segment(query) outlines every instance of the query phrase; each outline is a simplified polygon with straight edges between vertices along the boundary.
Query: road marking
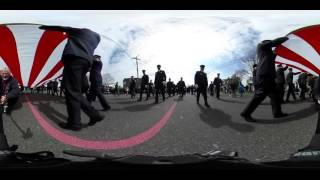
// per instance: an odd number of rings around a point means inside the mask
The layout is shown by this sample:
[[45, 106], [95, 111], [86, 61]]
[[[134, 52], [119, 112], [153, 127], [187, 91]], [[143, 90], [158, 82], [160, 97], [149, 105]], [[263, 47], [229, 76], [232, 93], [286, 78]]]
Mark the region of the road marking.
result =
[[28, 97], [26, 95], [27, 103], [33, 114], [35, 118], [43, 129], [47, 132], [46, 133], [55, 139], [63, 143], [76, 147], [88, 149], [103, 150], [108, 150], [121, 149], [130, 147], [138, 145], [147, 141], [154, 137], [163, 128], [170, 118], [175, 110], [177, 103], [175, 102], [171, 105], [169, 109], [161, 118], [156, 124], [147, 130], [139, 134], [125, 139], [117, 140], [88, 140], [79, 138], [65, 133], [54, 127], [50, 124], [48, 122], [41, 114], [36, 107], [32, 105]]

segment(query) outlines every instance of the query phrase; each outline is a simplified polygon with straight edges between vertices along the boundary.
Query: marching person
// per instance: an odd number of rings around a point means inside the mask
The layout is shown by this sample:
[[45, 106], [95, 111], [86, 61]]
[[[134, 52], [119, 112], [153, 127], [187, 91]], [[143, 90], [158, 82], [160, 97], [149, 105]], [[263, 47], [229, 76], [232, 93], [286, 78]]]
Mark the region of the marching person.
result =
[[146, 75], [145, 70], [142, 70], [143, 74], [141, 81], [140, 92], [140, 97], [138, 101], [141, 101], [142, 99], [142, 95], [145, 90], [147, 94], [146, 101], [147, 101], [150, 96], [150, 93], [148, 89], [149, 77], [150, 76]]
[[204, 99], [205, 105], [206, 107], [210, 107], [210, 106], [207, 101], [207, 90], [208, 84], [207, 75], [204, 71], [205, 66], [204, 65], [200, 65], [200, 71], [198, 71], [196, 72], [194, 80], [197, 93], [197, 104], [199, 104], [199, 100], [200, 96], [201, 93]]
[[259, 60], [256, 75], [256, 88], [255, 93], [252, 99], [247, 106], [240, 115], [247, 121], [252, 122], [256, 121], [251, 117], [251, 115], [261, 102], [268, 96], [269, 96], [271, 100], [272, 110], [274, 118], [278, 118], [283, 117], [289, 115], [282, 112], [281, 107], [281, 103], [279, 100], [275, 80], [276, 73], [275, 68], [275, 59], [276, 55], [272, 49], [272, 48], [280, 45], [289, 39], [286, 37], [282, 37], [274, 40], [265, 40], [258, 44], [257, 49], [257, 56]]
[[155, 104], [159, 103], [158, 102], [158, 98], [160, 92], [162, 94], [162, 98], [164, 102], [165, 100], [165, 89], [166, 79], [166, 75], [165, 71], [161, 70], [161, 65], [157, 65], [157, 67], [158, 71], [155, 74], [155, 82], [154, 80], [155, 88]]
[[81, 130], [83, 127], [81, 123], [80, 108], [90, 117], [90, 121], [88, 125], [92, 126], [96, 123], [104, 119], [104, 115], [100, 114], [87, 100], [82, 93], [82, 84], [85, 76], [92, 64], [94, 59], [93, 54], [100, 41], [100, 35], [88, 29], [84, 28], [77, 28], [58, 26], [40, 26], [39, 29], [47, 30], [58, 31], [66, 33], [68, 37], [68, 41], [63, 51], [62, 58], [61, 58], [64, 65], [63, 74], [63, 81], [65, 89], [65, 96], [67, 108], [68, 116], [67, 120], [67, 124], [60, 124], [61, 127], [65, 129], [77, 131]]

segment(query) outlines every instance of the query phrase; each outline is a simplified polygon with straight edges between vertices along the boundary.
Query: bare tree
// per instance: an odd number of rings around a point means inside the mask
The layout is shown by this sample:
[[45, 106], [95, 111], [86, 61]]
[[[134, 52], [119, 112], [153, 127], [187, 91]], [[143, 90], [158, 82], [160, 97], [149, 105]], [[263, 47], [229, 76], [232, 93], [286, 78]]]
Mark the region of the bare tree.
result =
[[107, 73], [102, 75], [103, 83], [107, 85], [114, 84], [115, 82], [114, 78], [113, 77], [110, 73]]

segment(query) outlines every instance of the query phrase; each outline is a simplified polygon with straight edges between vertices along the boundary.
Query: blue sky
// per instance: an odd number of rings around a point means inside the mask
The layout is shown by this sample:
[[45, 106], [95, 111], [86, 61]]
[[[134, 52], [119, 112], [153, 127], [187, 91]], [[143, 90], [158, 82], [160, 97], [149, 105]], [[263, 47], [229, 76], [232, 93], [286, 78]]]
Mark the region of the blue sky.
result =
[[157, 64], [161, 64], [163, 69], [172, 80], [176, 82], [183, 76], [187, 84], [192, 84], [195, 72], [199, 69], [199, 65], [205, 64], [209, 80], [213, 79], [218, 71], [223, 78], [232, 75], [234, 71], [246, 67], [241, 63], [241, 59], [255, 57], [255, 49], [258, 42], [265, 39], [271, 39], [283, 36], [295, 29], [319, 23], [320, 11], [0, 11], [0, 23], [35, 23], [89, 28], [97, 32], [102, 36], [102, 40], [95, 53], [102, 55], [104, 64], [103, 73], [111, 73], [115, 80], [121, 82], [125, 77], [136, 76], [136, 70], [135, 61], [130, 58], [138, 55], [141, 61], [139, 61], [140, 75], [142, 68], [146, 70], [153, 80]]

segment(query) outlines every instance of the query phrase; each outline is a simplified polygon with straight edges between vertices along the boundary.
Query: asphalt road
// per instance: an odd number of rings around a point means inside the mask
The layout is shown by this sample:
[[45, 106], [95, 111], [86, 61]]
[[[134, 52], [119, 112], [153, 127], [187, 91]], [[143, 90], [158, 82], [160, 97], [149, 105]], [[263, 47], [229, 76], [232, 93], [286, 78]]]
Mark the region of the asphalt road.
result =
[[[256, 161], [275, 161], [287, 159], [291, 154], [308, 145], [315, 131], [318, 115], [313, 103], [309, 101], [300, 101], [282, 105], [283, 111], [289, 113], [289, 117], [273, 120], [268, 97], [252, 115], [259, 122], [253, 123], [246, 122], [239, 115], [250, 99], [251, 95], [235, 98], [222, 94], [221, 101], [209, 96], [209, 103], [212, 108], [205, 108], [202, 97], [198, 106], [195, 96], [187, 94], [181, 101], [177, 96], [169, 98], [164, 102], [154, 105], [154, 99], [138, 102], [125, 95], [117, 96], [110, 95], [106, 97], [112, 107], [111, 111], [103, 112], [107, 118], [93, 126], [84, 129], [79, 132], [75, 132], [61, 129], [57, 124], [66, 121], [67, 116], [64, 98], [38, 94], [34, 95], [28, 95], [28, 98], [21, 97], [22, 104], [12, 113], [12, 119], [4, 114], [4, 124], [9, 143], [19, 145], [18, 152], [33, 152], [47, 150], [54, 152], [56, 156], [80, 161], [91, 159], [71, 156], [62, 153], [63, 150], [88, 150], [84, 148], [78, 148], [60, 141], [51, 136], [39, 124], [27, 103], [29, 99], [32, 105], [50, 125], [66, 134], [89, 141], [114, 141], [127, 139], [144, 132], [152, 127], [163, 118], [164, 114], [177, 103], [174, 111], [162, 128], [151, 137], [142, 142], [122, 148], [99, 150], [107, 153], [112, 156], [121, 156], [133, 154], [139, 154], [159, 156], [188, 154], [193, 153], [204, 153], [214, 149], [219, 150], [228, 150], [237, 151], [241, 157]], [[88, 117], [82, 112], [82, 123], [88, 123]], [[97, 100], [93, 105], [98, 109], [102, 109]], [[26, 132], [28, 128], [33, 136]]]

